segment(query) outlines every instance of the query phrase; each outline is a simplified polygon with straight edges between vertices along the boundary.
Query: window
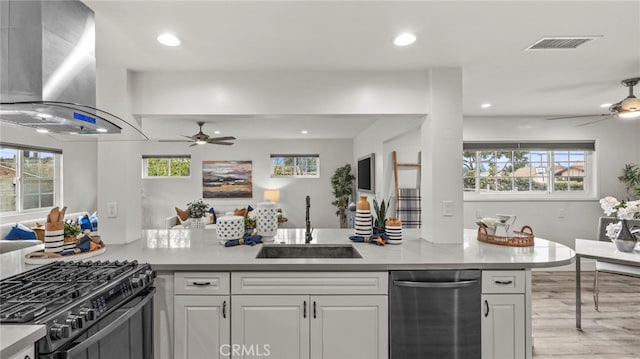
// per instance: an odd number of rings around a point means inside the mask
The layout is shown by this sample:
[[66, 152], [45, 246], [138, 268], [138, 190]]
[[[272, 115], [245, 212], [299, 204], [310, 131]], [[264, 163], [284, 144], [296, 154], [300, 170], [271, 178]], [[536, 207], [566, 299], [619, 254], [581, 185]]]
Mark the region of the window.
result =
[[271, 154], [271, 177], [283, 177], [306, 178], [319, 178], [319, 155], [315, 154], [283, 155], [279, 154]]
[[466, 193], [491, 194], [512, 194], [554, 196], [563, 195], [575, 196], [580, 195], [585, 196], [590, 195], [593, 188], [592, 161], [592, 154], [595, 148], [594, 142], [539, 143], [487, 143], [475, 142], [464, 144], [463, 161], [463, 188]]
[[58, 191], [60, 180], [59, 167], [61, 151], [48, 149], [28, 148], [16, 145], [1, 144], [0, 149], [0, 213], [12, 213], [52, 207], [57, 203]]
[[190, 177], [190, 171], [191, 161], [190, 156], [174, 156], [168, 155], [166, 156], [143, 156], [143, 178], [156, 178], [179, 177]]

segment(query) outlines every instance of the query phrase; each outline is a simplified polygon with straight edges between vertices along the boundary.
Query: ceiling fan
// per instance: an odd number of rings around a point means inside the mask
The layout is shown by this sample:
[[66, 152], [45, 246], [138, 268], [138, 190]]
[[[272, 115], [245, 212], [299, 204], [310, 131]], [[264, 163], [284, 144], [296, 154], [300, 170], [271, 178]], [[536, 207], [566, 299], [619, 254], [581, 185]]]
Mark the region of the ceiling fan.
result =
[[206, 144], [227, 145], [233, 145], [233, 142], [226, 142], [231, 140], [235, 140], [236, 138], [232, 136], [216, 137], [212, 137], [202, 132], [202, 128], [205, 123], [201, 121], [196, 123], [199, 127], [199, 132], [191, 136], [182, 135], [190, 140], [159, 140], [159, 142], [194, 142], [189, 147]]
[[610, 106], [608, 114], [580, 115], [549, 118], [546, 120], [553, 120], [577, 118], [592, 117], [601, 117], [597, 120], [578, 125], [575, 127], [580, 127], [599, 122], [615, 117], [628, 118], [636, 118], [640, 117], [640, 99], [636, 98], [633, 92], [634, 87], [640, 82], [640, 77], [626, 79], [621, 81], [621, 84], [629, 88], [629, 93], [626, 98]]

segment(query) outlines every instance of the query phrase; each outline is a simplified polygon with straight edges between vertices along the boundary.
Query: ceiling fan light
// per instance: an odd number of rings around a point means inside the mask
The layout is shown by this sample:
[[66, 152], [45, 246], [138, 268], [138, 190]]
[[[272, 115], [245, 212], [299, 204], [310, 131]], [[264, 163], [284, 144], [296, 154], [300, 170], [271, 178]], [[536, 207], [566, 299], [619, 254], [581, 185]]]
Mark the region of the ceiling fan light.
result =
[[619, 113], [619, 117], [627, 119], [636, 118], [640, 117], [640, 110], [638, 111], [633, 111], [623, 112]]
[[621, 111], [629, 111], [631, 112], [640, 111], [640, 99], [633, 97], [628, 97], [622, 101], [620, 105]]
[[204, 140], [196, 140], [195, 143], [199, 145], [202, 145], [208, 143]]

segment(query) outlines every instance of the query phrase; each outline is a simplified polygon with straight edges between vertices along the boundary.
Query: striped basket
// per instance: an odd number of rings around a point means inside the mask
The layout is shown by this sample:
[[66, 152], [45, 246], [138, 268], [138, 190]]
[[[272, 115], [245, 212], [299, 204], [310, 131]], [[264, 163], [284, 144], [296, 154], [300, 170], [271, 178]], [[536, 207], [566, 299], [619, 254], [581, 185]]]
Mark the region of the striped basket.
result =
[[57, 253], [61, 252], [64, 248], [64, 222], [60, 221], [61, 222], [49, 222], [45, 224], [45, 236], [44, 241], [45, 247], [44, 251], [47, 253]]

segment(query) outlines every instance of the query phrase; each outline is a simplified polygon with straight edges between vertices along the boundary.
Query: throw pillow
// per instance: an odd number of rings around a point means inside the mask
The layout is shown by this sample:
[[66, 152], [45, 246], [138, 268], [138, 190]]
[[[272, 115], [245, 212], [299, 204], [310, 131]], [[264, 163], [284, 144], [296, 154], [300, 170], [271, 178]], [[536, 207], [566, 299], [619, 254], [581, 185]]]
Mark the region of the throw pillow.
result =
[[86, 230], [92, 231], [93, 227], [91, 223], [90, 219], [88, 215], [85, 215], [79, 219], [79, 223], [81, 227], [82, 232], [84, 232]]
[[179, 224], [182, 224], [187, 221], [189, 217], [189, 213], [188, 210], [183, 210], [177, 207], [175, 207], [175, 208], [177, 215]]
[[209, 224], [216, 224], [217, 220], [217, 216], [213, 207], [210, 207], [208, 211], [209, 213]]
[[16, 225], [12, 227], [8, 234], [6, 235], [5, 239], [10, 240], [28, 240], [33, 239], [33, 240], [37, 239], [35, 232], [29, 228], [25, 226], [20, 224], [16, 224]]
[[237, 209], [234, 209], [234, 215], [237, 216], [245, 217], [247, 214], [248, 213], [247, 208], [239, 209], [235, 208]]
[[92, 231], [97, 231], [98, 227], [98, 219], [97, 212], [95, 212], [90, 216], [90, 220], [92, 227]]

